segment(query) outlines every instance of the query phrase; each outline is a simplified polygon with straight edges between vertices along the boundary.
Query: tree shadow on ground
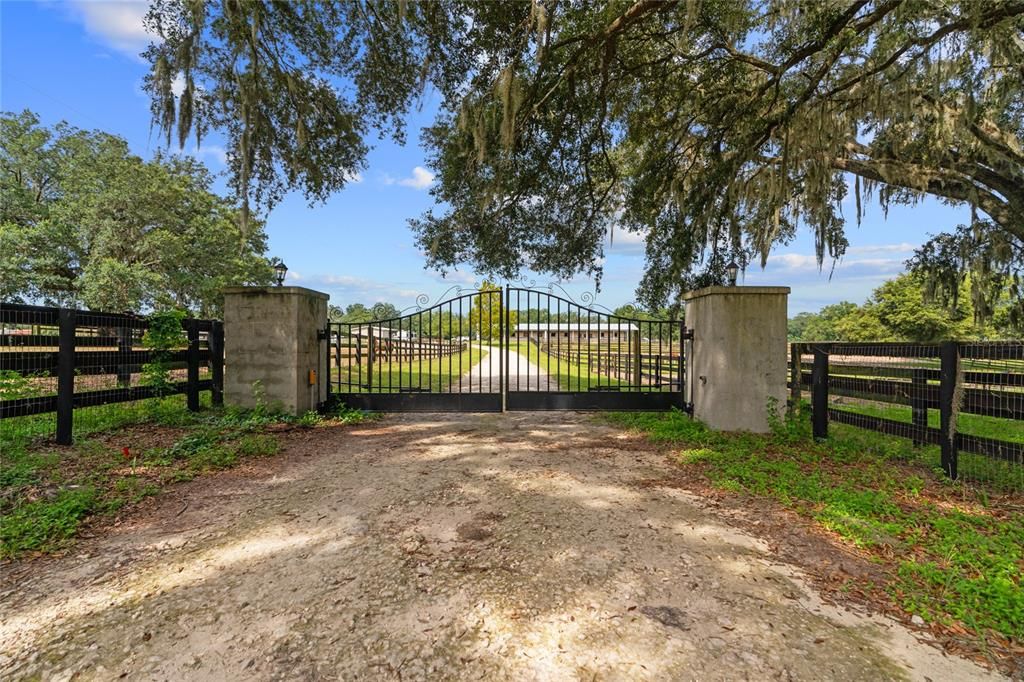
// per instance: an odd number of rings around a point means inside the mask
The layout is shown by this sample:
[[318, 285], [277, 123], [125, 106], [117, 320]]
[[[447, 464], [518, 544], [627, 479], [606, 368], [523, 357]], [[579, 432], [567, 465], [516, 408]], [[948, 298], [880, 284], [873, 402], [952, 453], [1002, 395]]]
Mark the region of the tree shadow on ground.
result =
[[623, 433], [578, 416], [526, 415], [407, 415], [341, 432], [325, 433], [315, 455], [267, 480], [240, 481], [222, 501], [197, 505], [180, 519], [158, 519], [136, 546], [138, 556], [123, 574], [53, 566], [54, 575], [30, 577], [22, 588], [38, 597], [9, 604], [0, 632], [9, 660], [0, 659], [0, 671], [11, 677], [84, 675], [208, 679], [291, 677], [306, 678], [599, 678], [616, 679], [697, 677], [892, 678], [902, 673], [885, 648], [904, 637], [850, 616], [849, 627], [821, 615], [825, 608], [791, 574], [775, 565], [764, 544], [720, 523], [682, 491], [637, 484], [665, 472], [664, 456]]

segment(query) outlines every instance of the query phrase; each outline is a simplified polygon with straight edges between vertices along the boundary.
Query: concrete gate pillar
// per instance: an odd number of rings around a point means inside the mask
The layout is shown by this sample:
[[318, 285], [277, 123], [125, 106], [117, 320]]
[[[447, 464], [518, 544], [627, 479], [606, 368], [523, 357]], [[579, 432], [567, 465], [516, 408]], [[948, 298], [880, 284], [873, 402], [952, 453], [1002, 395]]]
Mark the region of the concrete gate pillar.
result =
[[327, 397], [329, 347], [327, 338], [321, 339], [319, 332], [326, 327], [329, 295], [302, 287], [232, 287], [224, 290], [224, 345], [225, 361], [224, 396], [226, 404], [254, 408], [261, 399], [267, 404], [297, 415], [316, 409]]
[[686, 293], [683, 298], [687, 302], [685, 315], [686, 327], [693, 330], [692, 352], [687, 359], [687, 382], [691, 391], [695, 417], [715, 430], [765, 432], [769, 431], [768, 408], [773, 403], [780, 418], [785, 408], [787, 395], [787, 300], [790, 289], [786, 287], [734, 286], [713, 286]]

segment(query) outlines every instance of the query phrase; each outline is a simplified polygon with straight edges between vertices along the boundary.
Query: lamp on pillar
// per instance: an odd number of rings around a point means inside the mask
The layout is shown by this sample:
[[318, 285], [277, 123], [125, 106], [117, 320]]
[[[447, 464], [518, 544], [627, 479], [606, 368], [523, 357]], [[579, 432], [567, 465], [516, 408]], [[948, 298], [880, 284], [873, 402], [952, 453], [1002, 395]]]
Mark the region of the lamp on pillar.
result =
[[739, 270], [739, 266], [733, 259], [726, 267], [727, 279], [729, 286], [736, 286]]
[[288, 268], [282, 260], [276, 257], [272, 263], [272, 266], [275, 272], [275, 280], [278, 287], [282, 286], [286, 276]]

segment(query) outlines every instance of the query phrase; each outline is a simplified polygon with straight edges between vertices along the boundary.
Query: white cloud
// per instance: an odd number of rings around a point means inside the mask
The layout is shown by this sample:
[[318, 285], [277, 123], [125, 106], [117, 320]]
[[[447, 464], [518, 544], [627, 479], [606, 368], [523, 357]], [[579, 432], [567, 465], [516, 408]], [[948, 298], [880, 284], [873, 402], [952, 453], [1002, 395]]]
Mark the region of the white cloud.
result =
[[187, 152], [192, 156], [199, 160], [210, 159], [223, 166], [227, 164], [227, 152], [224, 147], [217, 145], [204, 145], [199, 147], [193, 147]]
[[[766, 270], [775, 273], [815, 273], [819, 271], [816, 255], [811, 254], [785, 253], [770, 255], [767, 263]], [[903, 258], [844, 258], [835, 264], [835, 271], [881, 271], [894, 274], [902, 271], [904, 267]], [[824, 274], [832, 271], [832, 262], [827, 257], [820, 269]], [[882, 253], [896, 251], [896, 249], [878, 251]]]
[[71, 17], [83, 25], [88, 33], [115, 50], [136, 58], [156, 38], [144, 28], [144, 19], [149, 7], [147, 0], [70, 0], [65, 6]]
[[846, 250], [848, 254], [894, 253], [909, 253], [916, 249], [917, 245], [904, 242], [903, 243], [893, 244], [866, 245], [850, 247]]
[[356, 302], [370, 304], [383, 301], [390, 302], [401, 308], [405, 305], [412, 305], [420, 292], [413, 289], [398, 287], [391, 284], [357, 276], [328, 274], [326, 275], [311, 275], [304, 278], [305, 285], [329, 293], [331, 297], [331, 303], [335, 305], [346, 305]]
[[768, 267], [777, 266], [781, 266], [782, 269], [792, 271], [801, 271], [818, 270], [818, 265], [815, 255], [788, 253], [770, 255], [768, 261]]
[[636, 232], [628, 231], [616, 226], [609, 237], [609, 252], [620, 254], [627, 253], [641, 253], [645, 251], [647, 235], [646, 232]]
[[483, 280], [471, 272], [465, 271], [457, 271], [453, 270], [442, 275], [435, 273], [434, 277], [435, 281], [444, 284], [455, 284], [463, 286], [474, 286]]
[[172, 81], [171, 86], [172, 95], [179, 98], [184, 91], [186, 83], [184, 76], [180, 74], [175, 75]]
[[385, 185], [392, 185], [396, 184], [419, 190], [428, 188], [433, 182], [435, 178], [435, 174], [426, 169], [421, 166], [417, 166], [412, 169], [411, 177], [396, 179], [386, 173], [382, 180]]

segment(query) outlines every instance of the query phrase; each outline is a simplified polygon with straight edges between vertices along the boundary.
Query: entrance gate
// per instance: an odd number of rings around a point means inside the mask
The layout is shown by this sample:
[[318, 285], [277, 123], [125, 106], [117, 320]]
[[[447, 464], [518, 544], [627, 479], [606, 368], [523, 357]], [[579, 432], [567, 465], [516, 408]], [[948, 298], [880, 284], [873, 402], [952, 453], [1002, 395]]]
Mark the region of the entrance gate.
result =
[[429, 307], [423, 300], [414, 312], [389, 319], [329, 323], [330, 352], [330, 386], [332, 397], [354, 408], [387, 411], [620, 410], [663, 410], [689, 407], [684, 398], [684, 346], [692, 336], [680, 321], [621, 316], [587, 307], [549, 290], [510, 287], [462, 293]]

